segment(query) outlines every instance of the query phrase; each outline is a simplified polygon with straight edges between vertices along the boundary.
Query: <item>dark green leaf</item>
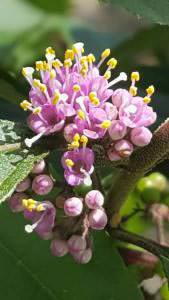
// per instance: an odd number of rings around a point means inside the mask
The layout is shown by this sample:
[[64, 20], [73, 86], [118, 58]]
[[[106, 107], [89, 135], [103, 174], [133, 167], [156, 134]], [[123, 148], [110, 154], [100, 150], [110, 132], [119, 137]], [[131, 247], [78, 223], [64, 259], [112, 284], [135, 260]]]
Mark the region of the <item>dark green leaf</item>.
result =
[[1, 269], [6, 272], [0, 272], [1, 292], [2, 299], [10, 300], [15, 296], [16, 299], [30, 300], [32, 298], [38, 300], [65, 300], [69, 299], [74, 300], [95, 300], [139, 300], [143, 299], [129, 271], [124, 265], [120, 257], [108, 236], [100, 232], [95, 235], [94, 242], [94, 252], [92, 261], [86, 265], [77, 265], [71, 257], [57, 258], [51, 256], [48, 241], [43, 241], [33, 234], [28, 236], [24, 231], [24, 224], [22, 216], [12, 214], [5, 206], [1, 206], [0, 217], [2, 226], [0, 226], [0, 259]]
[[133, 13], [139, 17], [144, 17], [149, 20], [156, 23], [163, 25], [169, 24], [169, 4], [168, 0], [161, 0], [160, 2], [157, 0], [134, 0], [136, 1], [130, 0], [111, 0], [111, 3], [119, 5], [123, 7], [129, 11]]

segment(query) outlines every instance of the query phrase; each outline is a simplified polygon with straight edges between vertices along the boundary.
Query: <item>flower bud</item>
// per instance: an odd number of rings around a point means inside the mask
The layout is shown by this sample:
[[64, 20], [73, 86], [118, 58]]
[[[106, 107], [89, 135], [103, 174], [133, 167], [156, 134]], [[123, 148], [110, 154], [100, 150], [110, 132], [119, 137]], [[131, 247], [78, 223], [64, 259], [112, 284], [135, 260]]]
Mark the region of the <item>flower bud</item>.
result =
[[108, 157], [110, 161], [117, 161], [122, 159], [120, 155], [115, 151], [114, 152], [113, 148], [112, 148], [108, 150], [107, 153]]
[[122, 105], [127, 104], [129, 103], [131, 96], [127, 90], [123, 89], [119, 89], [115, 90], [115, 91], [112, 96], [112, 101], [114, 105], [118, 108]]
[[142, 178], [138, 181], [137, 185], [137, 189], [141, 192], [142, 192], [146, 189], [148, 188], [152, 188], [153, 186], [152, 180], [147, 176]]
[[71, 216], [76, 216], [80, 215], [83, 209], [83, 204], [81, 199], [79, 198], [74, 197], [67, 199], [64, 204], [64, 210], [66, 215]]
[[68, 252], [68, 246], [66, 241], [58, 239], [56, 239], [52, 241], [50, 246], [51, 252], [54, 256], [62, 257], [63, 256], [67, 254]]
[[110, 136], [112, 140], [117, 140], [121, 139], [125, 136], [127, 132], [127, 128], [123, 122], [119, 120], [116, 120], [112, 121], [112, 123], [109, 129], [108, 130]]
[[135, 128], [131, 130], [131, 140], [134, 145], [141, 147], [148, 145], [150, 143], [152, 136], [152, 132], [151, 134], [150, 130], [145, 127], [138, 127], [140, 128]]
[[39, 195], [43, 195], [47, 194], [52, 190], [53, 186], [53, 182], [51, 178], [47, 175], [43, 174], [44, 175], [39, 175], [35, 177], [32, 183], [32, 189], [35, 193]]
[[91, 228], [96, 230], [100, 230], [104, 229], [106, 225], [108, 220], [107, 217], [106, 212], [105, 214], [104, 210], [100, 209], [96, 209], [91, 212], [90, 211], [89, 218], [89, 224]]
[[31, 181], [29, 177], [26, 178], [21, 182], [17, 185], [16, 190], [16, 192], [23, 192], [27, 190], [30, 186], [31, 185]]
[[91, 190], [93, 191], [88, 192], [85, 198], [85, 202], [87, 206], [91, 209], [96, 209], [102, 206], [103, 206], [104, 202], [104, 197], [100, 191], [96, 190]]
[[116, 143], [114, 149], [115, 147], [115, 149], [122, 158], [128, 157], [132, 154], [133, 150], [133, 145], [128, 141], [124, 139], [122, 140], [121, 140], [117, 142]]
[[24, 210], [24, 208], [22, 204], [22, 200], [28, 198], [28, 196], [24, 193], [14, 193], [8, 200], [8, 202], [9, 206], [13, 213], [14, 212], [20, 212]]
[[35, 174], [39, 174], [43, 172], [45, 168], [46, 165], [45, 160], [42, 160], [40, 161], [34, 165], [33, 170], [32, 168], [32, 173]]
[[71, 142], [73, 141], [73, 138], [76, 133], [77, 133], [77, 129], [76, 125], [72, 123], [72, 124], [67, 125], [64, 129], [64, 137], [66, 141], [70, 143]]
[[73, 259], [74, 257], [75, 261], [81, 264], [86, 264], [91, 260], [92, 256], [92, 252], [90, 248], [86, 249], [83, 251], [78, 252], [73, 254]]
[[77, 252], [82, 251], [86, 249], [86, 242], [85, 238], [81, 237], [83, 236], [77, 235], [73, 235], [69, 238], [68, 242], [68, 246], [69, 250], [71, 253], [72, 254], [76, 253]]

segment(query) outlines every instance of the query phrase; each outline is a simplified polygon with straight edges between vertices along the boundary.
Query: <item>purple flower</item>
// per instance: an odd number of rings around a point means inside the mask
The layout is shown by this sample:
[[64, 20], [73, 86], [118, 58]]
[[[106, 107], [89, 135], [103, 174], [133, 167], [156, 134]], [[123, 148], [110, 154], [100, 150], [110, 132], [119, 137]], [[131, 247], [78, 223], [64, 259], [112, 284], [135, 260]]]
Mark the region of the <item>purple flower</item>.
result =
[[92, 173], [94, 169], [93, 165], [94, 161], [94, 154], [92, 150], [86, 147], [86, 148], [75, 149], [75, 150], [65, 152], [62, 158], [62, 164], [65, 170], [64, 174], [65, 178], [68, 183], [69, 184], [73, 186], [79, 185], [83, 183], [87, 184], [91, 184], [90, 176]]
[[27, 203], [23, 206], [25, 206], [24, 214], [25, 218], [30, 220], [32, 221], [32, 225], [26, 225], [25, 228], [26, 232], [30, 233], [35, 230], [41, 237], [46, 239], [52, 232], [52, 230], [55, 224], [56, 210], [52, 203], [47, 201], [39, 202], [37, 202], [31, 199], [29, 199], [24, 202]]
[[152, 125], [156, 120], [156, 114], [151, 107], [144, 103], [143, 98], [139, 97], [132, 97], [130, 102], [126, 104], [121, 106], [119, 110], [119, 119], [127, 126], [131, 128], [139, 127], [144, 126], [146, 127]]

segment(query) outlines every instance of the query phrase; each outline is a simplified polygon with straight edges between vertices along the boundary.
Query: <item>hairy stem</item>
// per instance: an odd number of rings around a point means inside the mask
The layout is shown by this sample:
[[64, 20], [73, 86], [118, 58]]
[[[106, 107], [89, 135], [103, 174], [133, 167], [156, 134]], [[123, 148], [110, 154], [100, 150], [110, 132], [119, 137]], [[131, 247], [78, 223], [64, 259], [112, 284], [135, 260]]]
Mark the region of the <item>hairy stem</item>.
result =
[[166, 159], [169, 152], [169, 119], [167, 119], [154, 133], [151, 143], [148, 146], [141, 148], [134, 152], [130, 159], [128, 164], [125, 169], [121, 170], [118, 178], [116, 183], [112, 185], [107, 197], [107, 201], [106, 206], [107, 213], [110, 219], [115, 214], [116, 216], [119, 212], [122, 205], [131, 191], [133, 190], [137, 181], [149, 171], [157, 164], [163, 160]]

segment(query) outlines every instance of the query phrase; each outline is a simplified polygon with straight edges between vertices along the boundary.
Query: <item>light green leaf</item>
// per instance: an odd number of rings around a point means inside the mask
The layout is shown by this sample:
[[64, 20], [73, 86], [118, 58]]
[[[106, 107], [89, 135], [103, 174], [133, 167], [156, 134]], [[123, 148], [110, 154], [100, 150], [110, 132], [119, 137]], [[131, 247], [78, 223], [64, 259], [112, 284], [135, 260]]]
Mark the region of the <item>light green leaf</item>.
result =
[[143, 299], [141, 294], [136, 285], [135, 281], [132, 277], [129, 270], [125, 267], [111, 240], [102, 232], [97, 233], [94, 238], [94, 242], [93, 259], [88, 265], [79, 265], [70, 257], [59, 258], [53, 257], [50, 253], [49, 242], [41, 240], [35, 234], [27, 235], [24, 231], [24, 224], [23, 217], [10, 212], [8, 208], [3, 205], [0, 211], [0, 218], [2, 226], [0, 226], [0, 261], [2, 272], [0, 272], [1, 292], [2, 299], [11, 300], [12, 298], [28, 300], [32, 299], [41, 300], [65, 300], [69, 299], [74, 300], [125, 300], [139, 300]]
[[139, 17], [144, 17], [149, 20], [156, 23], [163, 25], [169, 24], [169, 4], [168, 0], [161, 0], [160, 2], [157, 0], [133, 0], [110, 0], [112, 4], [116, 4], [121, 6]]

